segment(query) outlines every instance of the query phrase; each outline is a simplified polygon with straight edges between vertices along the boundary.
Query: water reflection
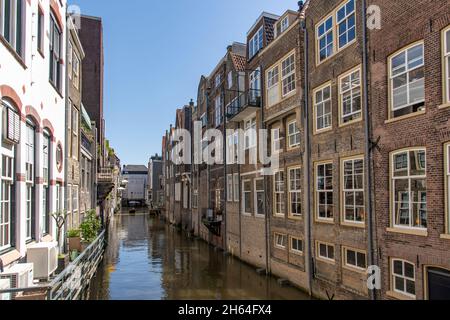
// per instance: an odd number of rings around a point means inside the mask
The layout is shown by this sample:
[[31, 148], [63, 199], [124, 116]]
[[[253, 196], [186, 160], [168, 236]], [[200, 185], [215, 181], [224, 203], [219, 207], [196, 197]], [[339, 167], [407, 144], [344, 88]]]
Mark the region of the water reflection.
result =
[[105, 258], [93, 282], [90, 294], [90, 299], [101, 300], [117, 300], [208, 299], [309, 299], [306, 295], [294, 288], [283, 288], [279, 286], [274, 278], [267, 278], [256, 274], [255, 269], [243, 263], [216, 250], [200, 240], [191, 239], [155, 218], [141, 212], [133, 215], [124, 213], [115, 217], [111, 224]]

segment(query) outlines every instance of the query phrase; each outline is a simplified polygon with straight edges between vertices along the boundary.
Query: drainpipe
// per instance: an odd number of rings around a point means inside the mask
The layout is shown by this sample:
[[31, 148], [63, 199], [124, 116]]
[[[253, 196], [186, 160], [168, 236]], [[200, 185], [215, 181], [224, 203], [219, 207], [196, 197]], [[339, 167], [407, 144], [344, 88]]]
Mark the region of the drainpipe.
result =
[[[308, 31], [306, 27], [306, 16], [300, 22], [300, 38], [303, 32], [304, 54], [304, 108], [303, 112], [304, 118], [305, 152], [304, 157], [304, 164], [306, 176], [306, 191], [307, 189], [305, 200], [305, 228], [306, 250], [306, 272], [308, 276], [308, 283], [309, 295], [313, 297], [313, 290], [312, 286], [313, 278], [313, 261], [312, 252], [311, 208], [311, 168], [312, 170], [311, 161], [310, 123], [309, 120], [310, 116], [309, 107], [309, 51], [309, 40]], [[301, 13], [304, 8], [303, 1], [299, 1], [299, 10]]]
[[[361, 12], [363, 31], [363, 70], [362, 74], [363, 78], [364, 94], [364, 101], [363, 99], [364, 109], [365, 143], [365, 168], [367, 197], [366, 202], [366, 208], [368, 224], [368, 262], [369, 266], [375, 265], [374, 246], [374, 231], [373, 233], [374, 221], [373, 209], [372, 204], [373, 204], [372, 183], [372, 161], [371, 134], [370, 120], [369, 103], [368, 62], [368, 53], [367, 49], [368, 41], [366, 16], [367, 6], [366, 0], [362, 0], [362, 5]], [[369, 291], [370, 298], [373, 300], [377, 299], [376, 289]]]
[[[222, 223], [224, 224], [223, 247], [224, 251], [228, 253], [227, 238], [227, 206], [228, 202], [227, 201], [228, 197], [227, 167], [227, 137], [226, 133], [227, 125], [227, 121], [225, 109], [225, 90], [223, 87], [222, 92], [222, 98], [223, 108], [222, 112], [223, 118], [223, 151], [224, 175], [224, 204], [223, 219]], [[228, 76], [227, 75], [226, 70], [226, 64], [224, 64], [224, 77]]]
[[[64, 136], [65, 144], [64, 151], [65, 155], [64, 164], [64, 208], [65, 212], [68, 208], [68, 166], [68, 146], [69, 142], [68, 139], [68, 135], [66, 131], [68, 127], [68, 114], [72, 111], [68, 109], [69, 82], [67, 76], [65, 76], [65, 108], [66, 112], [65, 117]], [[63, 253], [67, 253], [66, 237], [67, 233], [66, 230], [63, 230]], [[65, 48], [69, 48], [69, 44], [70, 32], [71, 32], [66, 23], [66, 45]], [[66, 221], [64, 229], [67, 229], [67, 219]], [[66, 21], [67, 23], [67, 17], [68, 13], [66, 8]], [[65, 71], [67, 72], [67, 67], [65, 67]], [[66, 51], [66, 58], [68, 53]], [[57, 238], [58, 242], [61, 240]]]

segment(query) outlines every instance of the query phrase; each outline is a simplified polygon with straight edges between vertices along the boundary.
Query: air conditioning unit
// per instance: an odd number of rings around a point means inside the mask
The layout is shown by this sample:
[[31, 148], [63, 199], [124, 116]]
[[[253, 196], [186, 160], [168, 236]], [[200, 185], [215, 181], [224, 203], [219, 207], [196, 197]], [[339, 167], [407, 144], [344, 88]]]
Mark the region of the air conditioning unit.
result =
[[41, 280], [46, 280], [57, 270], [58, 264], [58, 242], [42, 242], [32, 246], [27, 249], [27, 262], [34, 264], [34, 278]]
[[11, 267], [6, 269], [3, 273], [0, 273], [0, 279], [5, 279], [9, 280], [10, 288], [28, 288], [33, 286], [33, 264], [27, 263], [22, 264], [17, 264]]
[[[6, 279], [0, 279], [0, 290], [6, 290], [10, 289], [10, 280]], [[2, 293], [4, 294], [0, 294], [0, 301], [11, 300], [11, 294], [9, 293]]]

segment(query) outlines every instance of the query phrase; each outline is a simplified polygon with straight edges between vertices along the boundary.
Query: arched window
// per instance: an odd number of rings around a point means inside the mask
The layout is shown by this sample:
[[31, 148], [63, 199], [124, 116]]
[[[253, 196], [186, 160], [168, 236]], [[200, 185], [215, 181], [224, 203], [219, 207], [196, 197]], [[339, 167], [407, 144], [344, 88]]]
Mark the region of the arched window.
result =
[[50, 208], [49, 204], [51, 203], [50, 198], [50, 190], [49, 186], [51, 172], [51, 135], [48, 130], [44, 130], [43, 137], [43, 148], [42, 153], [43, 151], [43, 197], [42, 220], [42, 231], [43, 235], [49, 234], [50, 218]]
[[1, 175], [0, 192], [0, 252], [8, 250], [15, 245], [15, 234], [14, 229], [15, 217], [15, 181], [15, 168], [14, 164], [15, 160], [16, 145], [20, 139], [20, 117], [14, 105], [8, 100], [4, 99], [0, 101], [0, 106], [2, 109], [3, 139], [4, 143], [1, 148], [1, 152], [0, 171]]
[[36, 147], [35, 149], [36, 141], [36, 127], [34, 123], [31, 119], [27, 118], [26, 126], [25, 143], [25, 151], [26, 173], [26, 240], [29, 241], [35, 237], [35, 215], [36, 211], [35, 202], [35, 169]]

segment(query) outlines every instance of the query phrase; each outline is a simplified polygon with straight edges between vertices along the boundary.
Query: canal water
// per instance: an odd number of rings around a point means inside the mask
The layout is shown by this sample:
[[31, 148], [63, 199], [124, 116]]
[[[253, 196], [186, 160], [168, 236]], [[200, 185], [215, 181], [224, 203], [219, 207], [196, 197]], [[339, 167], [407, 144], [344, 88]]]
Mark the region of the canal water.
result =
[[92, 283], [90, 293], [90, 300], [167, 300], [244, 299], [273, 299], [302, 300], [309, 299], [307, 295], [295, 288], [279, 286], [275, 278], [258, 275], [253, 268], [232, 257], [224, 255], [201, 240], [195, 240], [167, 225], [156, 217], [152, 217], [144, 212], [134, 214], [124, 213], [116, 215], [111, 223], [108, 238], [108, 245], [104, 259]]

